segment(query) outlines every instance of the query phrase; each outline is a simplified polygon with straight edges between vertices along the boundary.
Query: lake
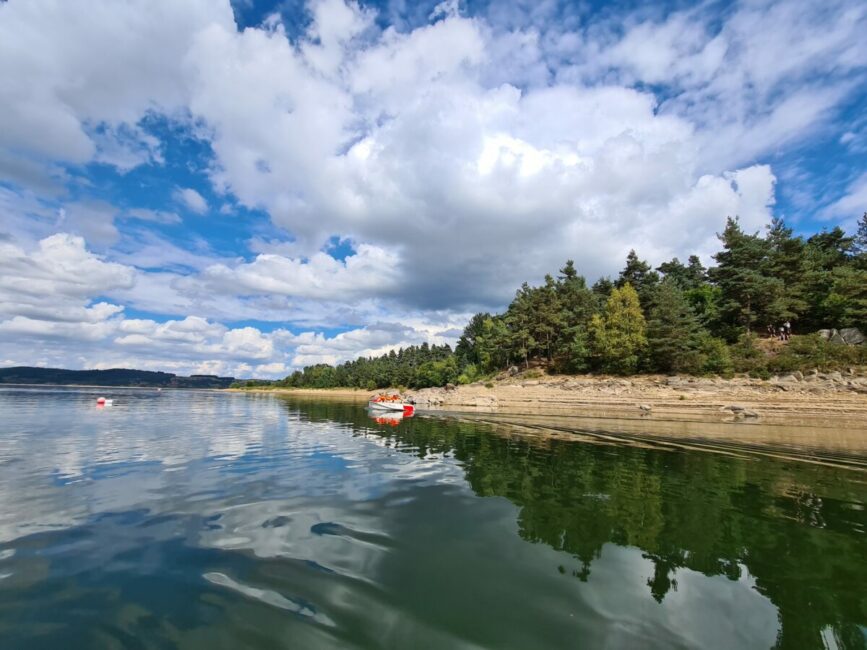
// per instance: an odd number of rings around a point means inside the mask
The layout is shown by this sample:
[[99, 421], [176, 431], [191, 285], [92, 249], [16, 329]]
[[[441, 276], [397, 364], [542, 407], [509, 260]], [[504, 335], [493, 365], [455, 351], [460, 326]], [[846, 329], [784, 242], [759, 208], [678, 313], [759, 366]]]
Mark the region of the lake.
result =
[[864, 471], [757, 456], [511, 435], [490, 425], [439, 416], [420, 416], [398, 422], [376, 422], [361, 405], [234, 393], [106, 389], [115, 405], [97, 409], [95, 389], [0, 388], [0, 645], [3, 649], [72, 648], [202, 648], [867, 648], [867, 488]]

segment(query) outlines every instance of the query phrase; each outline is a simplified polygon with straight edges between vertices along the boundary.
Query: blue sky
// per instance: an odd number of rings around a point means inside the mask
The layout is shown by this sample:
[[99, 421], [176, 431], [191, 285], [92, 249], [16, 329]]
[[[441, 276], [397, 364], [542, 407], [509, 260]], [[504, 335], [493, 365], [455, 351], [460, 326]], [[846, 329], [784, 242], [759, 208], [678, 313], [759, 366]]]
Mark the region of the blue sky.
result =
[[0, 100], [7, 109], [0, 147], [0, 364], [139, 368], [277, 377], [307, 363], [332, 362], [424, 341], [451, 342], [473, 311], [502, 308], [522, 280], [538, 281], [570, 257], [589, 279], [616, 272], [631, 247], [655, 264], [695, 252], [709, 262], [726, 215], [737, 214], [748, 228], [759, 230], [776, 214], [803, 234], [839, 224], [850, 230], [867, 207], [867, 8], [857, 1], [755, 0], [732, 3], [385, 2], [289, 1], [96, 2], [88, 15], [44, 0], [11, 0], [0, 5]]

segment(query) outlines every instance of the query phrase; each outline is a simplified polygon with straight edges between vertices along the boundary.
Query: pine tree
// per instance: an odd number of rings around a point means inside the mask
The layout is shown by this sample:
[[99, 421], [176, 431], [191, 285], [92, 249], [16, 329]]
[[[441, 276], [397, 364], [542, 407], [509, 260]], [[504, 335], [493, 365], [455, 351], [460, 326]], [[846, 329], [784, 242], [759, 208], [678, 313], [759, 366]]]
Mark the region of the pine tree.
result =
[[681, 290], [686, 291], [697, 289], [703, 286], [707, 281], [706, 269], [702, 264], [698, 256], [690, 255], [686, 266], [675, 256], [671, 261], [663, 263], [656, 270], [675, 282]]
[[564, 326], [562, 306], [560, 300], [560, 295], [557, 284], [551, 275], [545, 275], [545, 285], [533, 290], [533, 313], [534, 319], [533, 336], [538, 342], [546, 358], [550, 363], [552, 359], [556, 341]]
[[688, 259], [687, 268], [687, 289], [696, 289], [700, 288], [707, 283], [707, 270], [702, 264], [698, 255], [690, 255]]
[[660, 264], [656, 270], [664, 276], [664, 279], [672, 281], [683, 290], [689, 289], [687, 276], [688, 272], [687, 267], [675, 256], [671, 261]]
[[847, 236], [841, 228], [836, 227], [829, 231], [823, 231], [812, 236], [807, 241], [804, 249], [805, 287], [804, 295], [808, 306], [805, 325], [810, 331], [827, 327], [840, 327], [838, 320], [841, 309], [838, 298], [831, 297], [834, 285], [834, 269], [845, 266], [850, 262], [856, 238]]
[[853, 266], [846, 265], [834, 268], [832, 272], [832, 283], [830, 292], [823, 302], [824, 311], [829, 317], [829, 321], [840, 327], [856, 327], [867, 333], [867, 270]]
[[529, 359], [538, 344], [532, 335], [532, 325], [533, 297], [531, 287], [525, 282], [517, 292], [515, 298], [508, 308], [504, 320], [510, 334], [507, 344], [513, 355], [524, 363], [525, 367], [529, 368]]
[[660, 372], [688, 373], [701, 370], [702, 362], [700, 353], [702, 329], [683, 292], [672, 279], [667, 278], [659, 284], [654, 293], [652, 307], [649, 314], [647, 325], [647, 337], [651, 362], [654, 369]]
[[613, 289], [602, 314], [596, 314], [592, 317], [589, 327], [590, 349], [599, 366], [603, 371], [618, 374], [628, 374], [636, 372], [647, 348], [646, 324], [637, 293], [630, 283], [625, 283], [623, 287]]
[[597, 299], [601, 299], [601, 304], [604, 305], [604, 301], [606, 301], [615, 287], [615, 283], [608, 277], [600, 277], [593, 285], [591, 290], [594, 295], [597, 296]]
[[867, 254], [867, 212], [865, 212], [860, 219], [858, 223], [858, 227], [854, 239], [853, 251], [857, 254], [862, 255]]
[[805, 297], [804, 241], [799, 237], [793, 237], [793, 230], [786, 226], [783, 219], [774, 217], [768, 228], [766, 239], [768, 246], [768, 257], [767, 272], [782, 282], [782, 290], [776, 303], [771, 309], [777, 320], [796, 320], [808, 307]]
[[484, 335], [485, 327], [485, 321], [491, 318], [490, 313], [478, 313], [473, 316], [465, 327], [463, 332], [456, 346], [455, 352], [464, 366], [471, 363], [479, 365], [480, 361], [478, 342], [479, 337]]
[[737, 337], [739, 327], [749, 333], [757, 324], [761, 327], [777, 321], [780, 315], [774, 311], [782, 294], [782, 282], [768, 274], [768, 244], [756, 234], [747, 234], [742, 231], [737, 219], [728, 218], [724, 232], [718, 236], [724, 249], [713, 256], [718, 265], [708, 271], [711, 280], [718, 286], [721, 292], [719, 306], [720, 317], [728, 326], [726, 337], [734, 341]]
[[853, 251], [855, 254], [855, 265], [862, 270], [867, 270], [867, 212], [865, 212], [859, 221], [857, 230], [854, 238]]
[[555, 366], [558, 370], [574, 372], [586, 369], [588, 352], [587, 343], [587, 325], [597, 306], [597, 300], [591, 290], [587, 288], [585, 279], [577, 273], [570, 259], [560, 271], [557, 288], [561, 312], [560, 321], [561, 330], [557, 338], [554, 354], [555, 358]]
[[621, 271], [616, 284], [620, 289], [628, 283], [633, 287], [638, 294], [642, 307], [646, 310], [649, 306], [653, 289], [659, 283], [659, 274], [651, 269], [650, 265], [645, 261], [639, 259], [634, 249], [627, 255], [625, 268]]

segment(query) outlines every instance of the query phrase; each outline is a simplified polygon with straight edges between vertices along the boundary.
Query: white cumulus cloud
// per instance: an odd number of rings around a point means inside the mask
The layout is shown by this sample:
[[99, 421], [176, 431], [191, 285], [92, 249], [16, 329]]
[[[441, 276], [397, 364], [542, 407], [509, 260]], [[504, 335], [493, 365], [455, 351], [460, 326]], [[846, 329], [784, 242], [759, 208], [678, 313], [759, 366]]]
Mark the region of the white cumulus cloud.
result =
[[[50, 0], [12, 0], [0, 4], [0, 101], [5, 108], [0, 154], [0, 199], [0, 358], [19, 359], [13, 341], [28, 336], [40, 346], [33, 358], [72, 365], [122, 363], [277, 374], [302, 363], [341, 360], [416, 342], [452, 340], [468, 310], [501, 308], [522, 280], [537, 281], [571, 257], [590, 278], [616, 272], [631, 247], [655, 263], [696, 251], [707, 257], [726, 216], [738, 215], [749, 229], [758, 229], [772, 217], [778, 173], [767, 160], [831, 127], [831, 119], [864, 83], [867, 57], [867, 7], [851, 0], [743, 0], [720, 14], [716, 5], [702, 4], [664, 13], [649, 9], [586, 19], [570, 5], [493, 5], [472, 17], [446, 2], [424, 22], [400, 21], [384, 29], [374, 9], [341, 0], [310, 1], [308, 27], [288, 33], [277, 17], [239, 31], [229, 0], [92, 2], [87, 9]], [[197, 215], [210, 210], [201, 181], [238, 222], [245, 209], [267, 212], [274, 232], [250, 231], [247, 250], [217, 255], [207, 247], [170, 241], [153, 229], [183, 223], [173, 208], [116, 207], [87, 185], [82, 166], [96, 161], [127, 175], [137, 166], [164, 167], [167, 149], [146, 123], [152, 116], [194, 132], [214, 152], [199, 179], [170, 180], [171, 202]], [[827, 199], [824, 217], [849, 219], [863, 197], [863, 178], [854, 179], [845, 196]], [[222, 324], [250, 320], [287, 324], [271, 332]], [[862, 140], [857, 123], [834, 135], [852, 149]], [[161, 314], [160, 319], [124, 319], [123, 307]], [[330, 338], [314, 331], [331, 326], [350, 329]], [[352, 244], [347, 254], [328, 253], [334, 241]], [[63, 340], [85, 342], [80, 349], [63, 351]]]

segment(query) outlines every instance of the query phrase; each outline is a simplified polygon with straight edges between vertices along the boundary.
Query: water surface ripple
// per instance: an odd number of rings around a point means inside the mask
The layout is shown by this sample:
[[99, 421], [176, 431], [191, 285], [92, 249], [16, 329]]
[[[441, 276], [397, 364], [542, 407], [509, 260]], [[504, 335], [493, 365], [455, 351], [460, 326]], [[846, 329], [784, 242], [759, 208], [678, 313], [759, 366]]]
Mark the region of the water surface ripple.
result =
[[418, 416], [393, 426], [374, 422], [360, 406], [231, 393], [111, 389], [114, 406], [96, 408], [96, 389], [0, 388], [0, 648], [566, 648], [867, 648], [867, 489], [863, 472], [766, 458], [735, 457], [698, 451], [508, 436], [484, 424]]

